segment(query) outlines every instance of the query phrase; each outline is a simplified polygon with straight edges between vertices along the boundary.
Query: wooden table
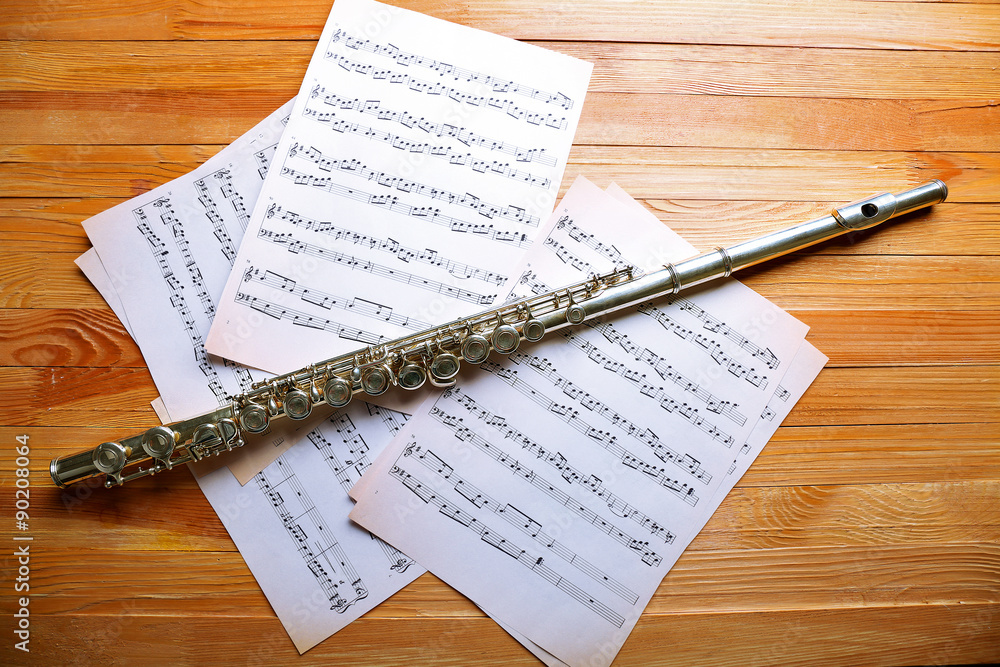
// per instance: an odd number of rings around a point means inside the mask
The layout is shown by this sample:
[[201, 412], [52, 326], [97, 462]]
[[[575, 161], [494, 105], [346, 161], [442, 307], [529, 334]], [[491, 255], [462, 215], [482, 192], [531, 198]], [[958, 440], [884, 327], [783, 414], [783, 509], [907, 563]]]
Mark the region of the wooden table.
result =
[[[582, 173], [603, 186], [615, 181], [702, 249], [816, 217], [836, 203], [941, 177], [952, 190], [948, 202], [876, 233], [853, 237], [745, 274], [745, 282], [813, 327], [809, 337], [831, 361], [768, 447], [664, 581], [618, 659], [622, 665], [871, 664], [898, 665], [1000, 662], [1000, 78], [1000, 4], [985, 2], [899, 2], [832, 0], [809, 2], [471, 0], [465, 3], [400, 0], [405, 7], [586, 58], [596, 65], [565, 183]], [[109, 491], [88, 484], [61, 493], [48, 483], [48, 459], [142, 430], [155, 422], [148, 402], [157, 394], [136, 346], [72, 261], [89, 247], [80, 221], [195, 167], [295, 94], [330, 6], [329, 0], [107, 0], [102, 2], [5, 0], [0, 7], [0, 437], [4, 628], [16, 621], [17, 547], [30, 544], [30, 656], [15, 649], [11, 631], [1, 635], [0, 663], [64, 663], [443, 664], [533, 664], [533, 657], [466, 600], [429, 574], [300, 659], [213, 511], [185, 469]], [[27, 436], [31, 471], [28, 530], [15, 528], [17, 436]]]

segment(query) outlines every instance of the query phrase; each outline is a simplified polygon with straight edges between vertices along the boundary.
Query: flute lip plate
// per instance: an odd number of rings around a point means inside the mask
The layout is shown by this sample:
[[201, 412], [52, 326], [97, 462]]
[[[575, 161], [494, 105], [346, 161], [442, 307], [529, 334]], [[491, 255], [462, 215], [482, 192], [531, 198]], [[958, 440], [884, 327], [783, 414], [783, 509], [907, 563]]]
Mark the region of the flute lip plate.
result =
[[842, 228], [849, 231], [861, 230], [869, 228], [887, 220], [893, 216], [897, 208], [897, 197], [890, 193], [883, 193], [878, 195], [850, 203], [834, 209], [833, 216]]

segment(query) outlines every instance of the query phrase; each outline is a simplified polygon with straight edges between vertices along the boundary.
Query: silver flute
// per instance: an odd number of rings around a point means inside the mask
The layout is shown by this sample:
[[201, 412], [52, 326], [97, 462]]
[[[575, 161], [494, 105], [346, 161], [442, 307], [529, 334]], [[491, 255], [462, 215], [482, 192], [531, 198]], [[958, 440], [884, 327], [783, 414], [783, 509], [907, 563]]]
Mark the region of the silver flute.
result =
[[867, 229], [892, 218], [946, 200], [948, 188], [941, 180], [934, 180], [898, 194], [884, 193], [840, 207], [829, 215], [726, 248], [717, 249], [646, 274], [629, 266], [539, 295], [517, 301], [411, 335], [329, 359], [252, 385], [250, 390], [230, 398], [227, 405], [194, 418], [155, 427], [119, 441], [102, 443], [93, 449], [52, 460], [49, 474], [60, 488], [102, 474], [107, 488], [245, 445], [245, 435], [264, 433], [275, 418], [305, 419], [320, 402], [337, 409], [348, 404], [356, 392], [378, 397], [395, 385], [413, 391], [428, 382], [440, 388], [453, 385], [462, 361], [479, 365], [493, 352], [510, 355], [523, 341], [536, 342], [547, 333], [648, 300], [730, 275], [736, 271], [854, 231]]

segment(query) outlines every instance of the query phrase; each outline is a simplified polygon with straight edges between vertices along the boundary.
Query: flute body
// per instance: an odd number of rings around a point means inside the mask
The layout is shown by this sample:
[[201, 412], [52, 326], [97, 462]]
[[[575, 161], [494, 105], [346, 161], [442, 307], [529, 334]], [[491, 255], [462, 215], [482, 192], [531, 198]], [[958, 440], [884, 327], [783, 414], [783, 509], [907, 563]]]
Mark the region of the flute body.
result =
[[194, 418], [155, 427], [119, 441], [102, 443], [93, 449], [52, 460], [50, 467], [51, 480], [61, 487], [103, 474], [107, 488], [243, 446], [246, 435], [264, 432], [275, 418], [306, 419], [315, 405], [324, 403], [335, 408], [346, 406], [354, 394], [380, 395], [395, 385], [412, 391], [428, 383], [442, 388], [453, 385], [461, 363], [480, 364], [494, 351], [509, 355], [522, 341], [537, 342], [547, 333], [657, 297], [668, 295], [731, 274], [736, 271], [854, 231], [867, 229], [892, 218], [946, 200], [948, 187], [937, 179], [898, 194], [884, 193], [840, 207], [829, 215], [725, 248], [717, 249], [644, 275], [629, 266], [539, 295], [492, 309], [411, 335], [326, 360], [253, 385], [249, 391], [232, 397], [227, 405]]

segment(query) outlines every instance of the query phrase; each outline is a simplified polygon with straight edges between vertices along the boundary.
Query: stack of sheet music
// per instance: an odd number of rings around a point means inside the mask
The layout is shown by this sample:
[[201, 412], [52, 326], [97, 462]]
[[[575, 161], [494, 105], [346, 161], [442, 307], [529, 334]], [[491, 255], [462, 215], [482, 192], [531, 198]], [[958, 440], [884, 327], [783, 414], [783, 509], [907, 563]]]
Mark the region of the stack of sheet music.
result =
[[[214, 469], [198, 467], [194, 473], [299, 651], [306, 651], [429, 569], [470, 598], [547, 664], [610, 664], [661, 580], [757, 454], [827, 359], [804, 340], [806, 327], [741, 284], [731, 281], [585, 325], [463, 373], [456, 388], [391, 397], [377, 405], [360, 401], [304, 424], [282, 425]], [[297, 97], [193, 172], [84, 222], [94, 249], [77, 260], [138, 342], [162, 398], [157, 410], [166, 422], [207, 412], [258, 379], [483, 310], [509, 298], [538, 293], [626, 263], [646, 270], [695, 252], [624, 192], [578, 179], [552, 213], [592, 68], [570, 57], [367, 0], [337, 0]]]

